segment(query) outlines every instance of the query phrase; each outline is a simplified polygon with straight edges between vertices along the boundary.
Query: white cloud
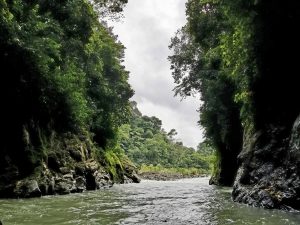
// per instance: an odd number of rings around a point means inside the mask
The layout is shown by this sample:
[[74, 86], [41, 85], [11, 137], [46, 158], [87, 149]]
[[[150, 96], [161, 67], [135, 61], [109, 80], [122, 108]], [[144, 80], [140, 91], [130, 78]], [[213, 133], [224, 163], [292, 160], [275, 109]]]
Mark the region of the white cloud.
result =
[[167, 56], [171, 54], [168, 48], [171, 38], [179, 28], [185, 24], [185, 0], [130, 0], [124, 11], [125, 17], [122, 22], [113, 23], [114, 29], [114, 33], [118, 34], [120, 41], [126, 46], [125, 57], [125, 66], [130, 72], [130, 76], [129, 81], [136, 93], [133, 99], [138, 102], [138, 107], [143, 114], [151, 116], [155, 116], [161, 119], [165, 130], [169, 130], [174, 127], [178, 132], [177, 138], [181, 139], [185, 145], [195, 147], [202, 141], [202, 133], [197, 123], [199, 119], [199, 113], [195, 111], [199, 108], [200, 103], [199, 99], [191, 98], [181, 101], [178, 97], [174, 98], [174, 93], [172, 90], [174, 85]]

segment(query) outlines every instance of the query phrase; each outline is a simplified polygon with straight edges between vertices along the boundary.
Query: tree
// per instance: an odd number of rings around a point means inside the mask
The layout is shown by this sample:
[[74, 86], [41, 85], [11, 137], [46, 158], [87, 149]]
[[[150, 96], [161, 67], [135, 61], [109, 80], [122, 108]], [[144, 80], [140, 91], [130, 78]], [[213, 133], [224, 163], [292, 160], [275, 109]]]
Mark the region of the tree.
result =
[[[133, 95], [133, 91], [127, 81], [129, 74], [122, 64], [124, 53], [124, 46], [116, 38], [106, 26], [99, 22], [99, 17], [92, 4], [88, 1], [82, 0], [69, 0], [59, 1], [47, 0], [25, 1], [18, 0], [14, 1], [0, 0], [0, 63], [2, 70], [0, 84], [3, 113], [1, 120], [2, 127], [5, 132], [1, 139], [3, 146], [0, 153], [1, 158], [13, 158], [12, 164], [20, 167], [22, 172], [29, 173], [41, 160], [42, 150], [41, 132], [50, 139], [50, 134], [55, 132], [62, 136], [67, 133], [80, 134], [88, 132], [100, 147], [107, 148], [114, 144], [118, 127], [127, 121], [130, 115], [129, 98]], [[105, 1], [93, 1], [94, 4], [99, 4], [102, 8], [111, 12], [120, 12], [127, 1], [123, 0]], [[30, 136], [30, 144], [24, 140], [24, 136]], [[8, 166], [1, 163], [0, 170]]]
[[[138, 113], [133, 113], [129, 124], [121, 126], [119, 131], [120, 135], [119, 143], [133, 162], [140, 166], [145, 165], [151, 165], [169, 168], [181, 168], [185, 169], [194, 168], [201, 169], [205, 171], [209, 170], [210, 159], [206, 157], [211, 155], [205, 155], [201, 152], [196, 152], [193, 148], [189, 148], [183, 145], [182, 142], [174, 142], [173, 138], [177, 133], [175, 129], [171, 129], [168, 135], [161, 127], [161, 120], [155, 117], [143, 116]], [[138, 111], [136, 103], [132, 103], [132, 110]], [[128, 136], [124, 134], [131, 134]]]
[[174, 128], [170, 130], [167, 134], [168, 138], [171, 140], [173, 140], [174, 136], [176, 136], [178, 134], [176, 130]]
[[243, 130], [241, 125], [240, 114], [240, 105], [235, 100], [236, 93], [239, 89], [235, 82], [231, 77], [231, 72], [226, 57], [224, 57], [224, 40], [233, 33], [234, 29], [230, 20], [226, 19], [226, 11], [221, 1], [201, 1], [189, 0], [186, 6], [187, 24], [177, 32], [175, 37], [171, 39], [171, 43], [170, 47], [173, 51], [173, 55], [169, 57], [174, 80], [177, 85], [174, 90], [176, 95], [180, 95], [184, 97], [191, 95], [195, 92], [201, 92], [201, 99], [203, 103], [200, 108], [200, 119], [199, 123], [205, 128], [205, 137], [212, 142], [214, 147], [221, 154], [220, 161], [220, 174], [216, 175], [220, 183], [231, 185], [233, 181], [237, 167], [236, 157], [241, 149], [242, 137]]

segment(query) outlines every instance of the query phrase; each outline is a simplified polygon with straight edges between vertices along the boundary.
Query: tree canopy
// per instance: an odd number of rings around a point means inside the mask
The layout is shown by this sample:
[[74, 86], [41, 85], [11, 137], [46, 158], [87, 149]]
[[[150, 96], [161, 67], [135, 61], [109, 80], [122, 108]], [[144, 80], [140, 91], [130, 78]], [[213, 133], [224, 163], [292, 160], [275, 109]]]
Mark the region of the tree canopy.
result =
[[[232, 184], [237, 166], [236, 157], [242, 148], [243, 132], [252, 133], [260, 129], [266, 129], [270, 124], [292, 124], [299, 112], [299, 107], [292, 106], [286, 99], [297, 94], [295, 85], [296, 79], [294, 75], [295, 66], [294, 58], [290, 57], [287, 49], [299, 48], [295, 37], [300, 36], [295, 33], [295, 25], [299, 20], [296, 3], [293, 8], [291, 2], [283, 4], [276, 0], [271, 2], [260, 1], [232, 0], [227, 1], [215, 0], [189, 0], [186, 5], [187, 24], [176, 33], [171, 42], [170, 47], [174, 53], [169, 57], [174, 80], [177, 85], [174, 89], [175, 93], [185, 97], [197, 92], [201, 92], [201, 99], [203, 103], [200, 108], [200, 123], [205, 129], [205, 135], [220, 152], [220, 178], [224, 177], [223, 183]], [[282, 53], [286, 57], [277, 57]], [[224, 175], [222, 171], [229, 171]], [[288, 77], [283, 79], [283, 74]]]
[[165, 168], [197, 168], [207, 172], [210, 168], [210, 164], [212, 160], [213, 151], [207, 150], [209, 146], [205, 145], [199, 146], [198, 150], [184, 146], [181, 142], [176, 141], [175, 137], [177, 133], [176, 129], [171, 129], [170, 132], [165, 132], [162, 128], [162, 124], [161, 120], [155, 117], [143, 116], [138, 110], [136, 102], [132, 102], [133, 111], [134, 111], [129, 124], [122, 125], [119, 131], [119, 142], [122, 149], [137, 166], [146, 165], [161, 166]]
[[259, 22], [257, 16], [258, 1], [223, 1], [207, 0], [201, 1], [189, 0], [186, 6], [187, 24], [177, 32], [176, 36], [172, 39], [170, 47], [173, 51], [173, 55], [169, 57], [172, 65], [174, 79], [176, 84], [175, 93], [183, 96], [187, 96], [194, 92], [201, 92], [201, 99], [203, 103], [200, 108], [200, 123], [205, 129], [206, 138], [211, 141], [218, 150], [220, 157], [220, 183], [231, 184], [233, 181], [237, 167], [237, 162], [236, 158], [242, 147], [242, 137], [244, 129], [252, 129], [255, 125], [255, 113], [252, 87], [258, 78], [259, 74], [256, 53], [256, 47], [259, 43], [258, 34], [255, 30]]
[[48, 134], [54, 131], [60, 133], [70, 132], [79, 134], [84, 131], [92, 132], [94, 141], [104, 149], [115, 136], [118, 127], [128, 120], [130, 114], [129, 109], [129, 98], [133, 95], [133, 91], [127, 81], [129, 74], [122, 64], [124, 53], [124, 47], [105, 24], [98, 21], [102, 11], [95, 11], [96, 6], [111, 13], [120, 12], [127, 1], [122, 0], [89, 2], [84, 0], [65, 0], [61, 1], [45, 0], [26, 1], [22, 0], [10, 1], [0, 0], [0, 38], [1, 90], [2, 110], [1, 122], [4, 133], [1, 137], [3, 145], [2, 154], [8, 154], [26, 165], [24, 161], [28, 156], [24, 149], [25, 144], [23, 140], [24, 132], [30, 133], [32, 144], [37, 147], [34, 151], [39, 151], [39, 140], [42, 133]]

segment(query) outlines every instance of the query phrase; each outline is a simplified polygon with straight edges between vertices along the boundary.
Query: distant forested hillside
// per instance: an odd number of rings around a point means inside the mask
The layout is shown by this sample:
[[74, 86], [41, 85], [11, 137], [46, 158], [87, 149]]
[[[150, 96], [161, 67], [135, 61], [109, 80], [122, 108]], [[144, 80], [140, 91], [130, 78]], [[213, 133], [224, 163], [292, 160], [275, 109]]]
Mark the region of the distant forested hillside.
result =
[[119, 138], [120, 146], [134, 163], [138, 166], [147, 165], [160, 166], [166, 168], [182, 168], [191, 170], [194, 168], [206, 173], [211, 170], [210, 165], [213, 160], [214, 149], [206, 142], [199, 144], [197, 151], [193, 148], [184, 146], [181, 141], [176, 140], [177, 133], [175, 129], [171, 129], [168, 133], [162, 127], [162, 121], [156, 117], [143, 116], [138, 109], [136, 102], [131, 102], [132, 109], [133, 113], [129, 124], [125, 124], [120, 127], [119, 134]]

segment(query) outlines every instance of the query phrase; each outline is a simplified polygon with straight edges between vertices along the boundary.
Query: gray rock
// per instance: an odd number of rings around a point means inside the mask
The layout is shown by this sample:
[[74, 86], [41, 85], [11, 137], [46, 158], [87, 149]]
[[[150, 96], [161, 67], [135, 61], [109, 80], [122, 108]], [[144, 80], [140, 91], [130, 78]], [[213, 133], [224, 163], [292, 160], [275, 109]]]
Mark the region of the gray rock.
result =
[[36, 197], [40, 197], [42, 194], [41, 190], [39, 188], [38, 184], [36, 180], [22, 180], [17, 183], [15, 188], [14, 191], [16, 196], [18, 197], [25, 198]]
[[137, 175], [135, 171], [131, 172], [133, 173], [126, 173], [125, 176], [125, 180], [127, 177], [127, 180], [123, 182], [128, 183], [133, 183], [131, 182], [136, 183], [140, 183], [141, 181], [140, 177]]
[[67, 179], [59, 177], [60, 178], [56, 178], [54, 188], [54, 192], [61, 195], [68, 194], [75, 191], [73, 190], [76, 190], [76, 186], [74, 185], [74, 181], [70, 179]]
[[70, 174], [66, 174], [62, 176], [64, 177], [62, 178], [72, 180], [73, 179], [73, 175], [69, 173]]
[[97, 174], [96, 172], [95, 180], [97, 188], [97, 189], [101, 189], [105, 188], [110, 187], [113, 185], [113, 181], [111, 180], [109, 175], [108, 174], [104, 174], [99, 172]]
[[300, 209], [300, 200], [299, 196], [300, 192], [300, 114], [294, 124], [292, 131], [287, 131], [288, 128], [272, 126], [268, 129], [252, 135], [252, 137], [243, 137], [248, 143], [243, 145], [243, 149], [238, 158], [240, 163], [234, 185], [232, 194], [234, 201], [242, 202], [251, 205], [269, 208], [276, 208], [288, 210], [293, 208]]
[[80, 177], [76, 178], [76, 184], [77, 192], [82, 192], [86, 190], [86, 181], [83, 177]]
[[59, 170], [62, 174], [66, 174], [70, 173], [70, 169], [66, 167], [60, 167]]
[[87, 162], [86, 165], [86, 170], [94, 172], [98, 170], [99, 169], [99, 165], [96, 161], [92, 160], [91, 160]]

